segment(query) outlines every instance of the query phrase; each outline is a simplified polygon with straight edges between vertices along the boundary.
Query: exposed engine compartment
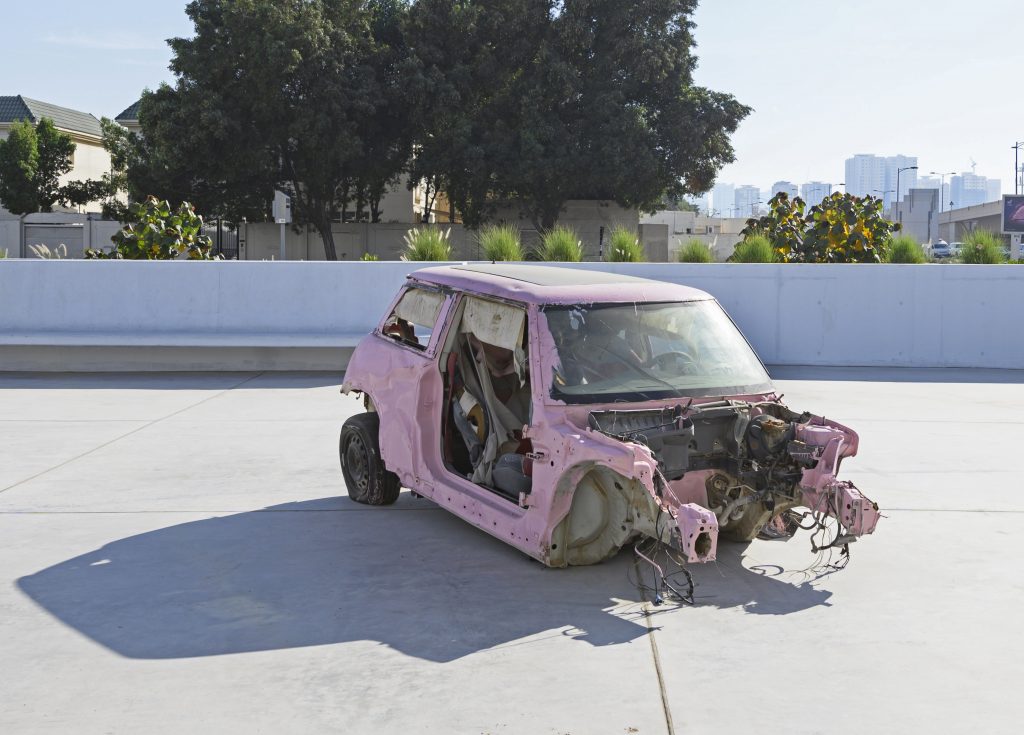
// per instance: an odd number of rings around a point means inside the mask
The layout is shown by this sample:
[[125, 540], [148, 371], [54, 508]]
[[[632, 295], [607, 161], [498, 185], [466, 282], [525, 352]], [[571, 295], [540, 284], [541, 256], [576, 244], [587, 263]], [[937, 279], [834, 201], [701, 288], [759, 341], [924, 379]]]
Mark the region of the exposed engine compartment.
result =
[[659, 474], [655, 482], [659, 497], [668, 490], [667, 486], [697, 475], [703, 478], [708, 508], [715, 514], [721, 534], [737, 540], [753, 540], [774, 517], [797, 506], [808, 506], [809, 512], [836, 517], [844, 527], [837, 541], [872, 532], [878, 519], [877, 506], [859, 493], [852, 484], [834, 479], [842, 458], [856, 453], [857, 437], [851, 430], [807, 413], [796, 413], [778, 401], [751, 402], [723, 400], [691, 407], [678, 406], [663, 409], [590, 412], [588, 419], [590, 429], [618, 440], [646, 447], [657, 461]]

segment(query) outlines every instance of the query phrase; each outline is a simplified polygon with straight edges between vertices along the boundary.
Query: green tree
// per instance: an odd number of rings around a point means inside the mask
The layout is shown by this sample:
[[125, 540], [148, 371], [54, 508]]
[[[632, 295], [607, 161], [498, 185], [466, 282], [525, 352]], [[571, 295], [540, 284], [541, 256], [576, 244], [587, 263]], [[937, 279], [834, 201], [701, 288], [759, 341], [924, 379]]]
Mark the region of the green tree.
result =
[[0, 140], [0, 203], [12, 213], [21, 215], [39, 212], [51, 212], [56, 204], [67, 206], [85, 204], [102, 196], [106, 190], [104, 182], [90, 181], [74, 181], [61, 185], [60, 178], [73, 169], [72, 159], [76, 146], [70, 136], [56, 129], [52, 120], [43, 117], [35, 126], [28, 119], [14, 123], [6, 140]]
[[337, 258], [330, 224], [353, 204], [357, 213], [365, 207], [379, 217], [379, 200], [407, 163], [412, 140], [404, 76], [416, 57], [401, 45], [407, 4], [397, 0], [193, 0], [186, 9], [195, 27], [195, 36], [170, 40], [176, 83], [143, 97], [140, 115], [144, 138], [152, 148], [151, 169], [158, 181], [172, 183], [213, 211], [236, 214], [251, 210], [256, 199], [265, 213], [275, 187], [292, 195], [295, 223], [312, 225], [321, 235], [328, 260]]
[[467, 223], [476, 224], [501, 198], [517, 201], [540, 229], [550, 230], [568, 199], [610, 199], [629, 207], [652, 208], [665, 196], [676, 197], [709, 189], [720, 166], [734, 160], [729, 136], [750, 110], [732, 98], [694, 85], [691, 22], [696, 0], [650, 0], [641, 4], [609, 0], [498, 0], [486, 4], [455, 0], [419, 0], [412, 33], [423, 64], [425, 134], [413, 168], [416, 176], [446, 189]]

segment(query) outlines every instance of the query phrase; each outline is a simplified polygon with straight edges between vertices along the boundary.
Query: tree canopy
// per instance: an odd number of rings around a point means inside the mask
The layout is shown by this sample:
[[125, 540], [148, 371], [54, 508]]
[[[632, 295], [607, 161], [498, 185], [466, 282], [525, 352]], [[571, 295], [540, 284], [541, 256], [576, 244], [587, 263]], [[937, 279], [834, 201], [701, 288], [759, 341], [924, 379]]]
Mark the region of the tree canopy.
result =
[[0, 140], [0, 203], [12, 213], [21, 215], [39, 212], [51, 212], [56, 204], [67, 206], [84, 204], [99, 197], [105, 189], [103, 182], [89, 181], [74, 181], [61, 185], [60, 178], [73, 169], [73, 156], [76, 146], [70, 136], [56, 129], [52, 120], [43, 117], [36, 125], [26, 119], [13, 124], [6, 140]]
[[691, 18], [697, 0], [646, 0], [642, 3], [598, 0], [194, 0], [187, 7], [196, 35], [170, 40], [176, 82], [143, 96], [140, 112], [144, 140], [123, 140], [133, 198], [152, 193], [176, 201], [188, 199], [207, 214], [265, 213], [275, 187], [291, 193], [296, 223], [313, 225], [323, 237], [328, 258], [336, 257], [330, 223], [348, 215], [377, 221], [382, 195], [408, 171], [410, 187], [424, 182], [430, 192], [444, 191], [468, 225], [480, 225], [498, 204], [514, 202], [543, 229], [551, 229], [569, 199], [608, 199], [629, 207], [652, 208], [663, 198], [707, 191], [720, 167], [734, 159], [729, 136], [750, 110], [731, 97], [695, 85]]
[[539, 226], [550, 229], [567, 199], [610, 199], [628, 207], [651, 208], [665, 195], [676, 197], [709, 189], [719, 168], [734, 159], [729, 137], [750, 110], [730, 96], [693, 85], [692, 16], [696, 0], [648, 0], [642, 3], [624, 3], [617, 0], [504, 0], [488, 3], [451, 0], [420, 0], [411, 31], [428, 86], [425, 130], [413, 169], [419, 177], [436, 179], [470, 223], [485, 217], [489, 205], [502, 198], [518, 201]]

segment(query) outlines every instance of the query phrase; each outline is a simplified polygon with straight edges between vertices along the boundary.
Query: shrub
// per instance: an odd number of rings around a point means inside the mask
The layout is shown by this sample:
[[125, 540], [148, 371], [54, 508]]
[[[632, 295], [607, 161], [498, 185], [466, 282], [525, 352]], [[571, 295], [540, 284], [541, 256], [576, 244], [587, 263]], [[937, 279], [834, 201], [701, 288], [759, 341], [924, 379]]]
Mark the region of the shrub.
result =
[[760, 259], [740, 262], [770, 262], [789, 259], [803, 252], [805, 234], [811, 221], [810, 215], [805, 214], [805, 203], [801, 197], [790, 198], [786, 192], [780, 192], [769, 201], [769, 214], [760, 217], [748, 219], [745, 227], [741, 232], [745, 239], [755, 235], [763, 236], [765, 242], [775, 249], [777, 256], [769, 260]]
[[646, 260], [644, 249], [635, 233], [626, 227], [618, 226], [611, 231], [607, 260], [611, 262], [642, 262]]
[[379, 260], [379, 258], [377, 255], [369, 253], [364, 253], [359, 260], [365, 262], [375, 262]]
[[542, 234], [540, 245], [536, 252], [537, 260], [552, 262], [579, 262], [583, 260], [583, 246], [575, 231], [567, 227], [557, 226]]
[[525, 257], [521, 243], [520, 232], [516, 226], [507, 224], [491, 225], [482, 228], [477, 238], [485, 259], [493, 261], [523, 261]]
[[899, 236], [892, 240], [887, 250], [885, 259], [887, 263], [910, 264], [921, 264], [927, 262], [927, 257], [921, 245], [909, 236]]
[[780, 261], [780, 256], [767, 237], [762, 234], [750, 234], [737, 244], [729, 261], [740, 263], [770, 263]]
[[446, 261], [451, 259], [450, 228], [444, 231], [432, 226], [410, 229], [404, 237], [406, 245], [402, 260], [411, 261]]
[[962, 245], [960, 254], [961, 262], [967, 264], [997, 264], [1006, 262], [1003, 250], [1003, 243], [1000, 237], [987, 230], [974, 230], [965, 237]]
[[678, 252], [678, 261], [685, 263], [710, 263], [714, 261], [710, 248], [704, 243], [698, 239], [690, 239]]
[[189, 202], [183, 202], [174, 210], [167, 201], [161, 201], [151, 196], [146, 201], [135, 204], [129, 208], [129, 220], [120, 231], [113, 236], [114, 249], [109, 253], [96, 249], [86, 249], [85, 257], [91, 259], [107, 259], [170, 260], [185, 256], [191, 260], [214, 260], [220, 257], [212, 254], [213, 244], [211, 238], [203, 234], [203, 219], [196, 214]]
[[762, 234], [766, 235], [783, 262], [830, 263], [834, 262], [851, 263], [881, 262], [885, 246], [900, 226], [883, 217], [883, 201], [870, 196], [862, 197], [836, 192], [804, 214], [804, 202], [798, 197], [790, 201], [785, 193], [778, 194], [769, 202], [770, 214], [757, 219], [748, 219], [743, 235]]

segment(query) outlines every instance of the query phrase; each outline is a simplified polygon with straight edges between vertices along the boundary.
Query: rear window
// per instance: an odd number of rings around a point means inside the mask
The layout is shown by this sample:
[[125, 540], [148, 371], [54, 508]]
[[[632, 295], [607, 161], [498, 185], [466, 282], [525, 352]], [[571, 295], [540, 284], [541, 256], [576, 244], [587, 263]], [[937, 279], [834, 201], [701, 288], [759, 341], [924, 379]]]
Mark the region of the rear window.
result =
[[381, 330], [383, 335], [422, 350], [428, 346], [444, 301], [444, 296], [440, 293], [417, 287], [410, 287], [404, 293], [384, 323]]

